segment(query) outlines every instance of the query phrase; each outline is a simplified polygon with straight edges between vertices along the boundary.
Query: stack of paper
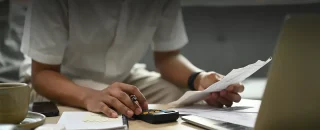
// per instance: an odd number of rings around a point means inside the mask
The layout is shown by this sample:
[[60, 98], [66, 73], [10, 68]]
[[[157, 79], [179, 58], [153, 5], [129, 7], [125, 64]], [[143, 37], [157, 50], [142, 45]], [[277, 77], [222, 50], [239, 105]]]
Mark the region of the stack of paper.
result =
[[126, 122], [123, 122], [122, 116], [120, 116], [117, 118], [109, 118], [104, 115], [100, 114], [93, 113], [89, 112], [63, 112], [62, 116], [61, 117], [58, 122], [58, 124], [65, 126], [67, 130], [98, 130], [117, 129], [125, 129], [126, 127]]
[[228, 122], [236, 124], [251, 127], [255, 126], [254, 125], [256, 120], [257, 114], [259, 110], [261, 102], [260, 100], [256, 100], [242, 99], [239, 103], [235, 103], [232, 107], [226, 108], [218, 108], [204, 104], [197, 104], [190, 106], [183, 107], [177, 108], [173, 108], [171, 109], [179, 111], [179, 114], [189, 114], [196, 115], [198, 116], [216, 120]]
[[176, 106], [187, 105], [192, 104], [201, 100], [202, 100], [212, 92], [217, 92], [226, 89], [229, 85], [241, 82], [253, 74], [265, 65], [271, 61], [271, 58], [267, 59], [269, 60], [263, 61], [258, 60], [256, 63], [252, 64], [249, 65], [242, 68], [236, 69], [233, 70], [229, 73], [220, 81], [213, 84], [203, 91], [188, 91], [180, 98], [176, 101], [169, 103], [169, 105]]
[[238, 103], [234, 103], [232, 107], [217, 108], [217, 107], [210, 106], [206, 104], [197, 104], [189, 106], [174, 108], [171, 109], [179, 111], [179, 114], [197, 114], [205, 112], [219, 111], [230, 112], [247, 113], [257, 113], [259, 110], [261, 102], [260, 100], [253, 100], [247, 99], [243, 99]]
[[257, 113], [243, 113], [235, 112], [217, 111], [209, 111], [211, 112], [206, 112], [195, 114], [198, 116], [210, 119], [218, 120], [228, 122], [235, 124], [241, 125], [249, 127], [254, 127], [257, 116]]

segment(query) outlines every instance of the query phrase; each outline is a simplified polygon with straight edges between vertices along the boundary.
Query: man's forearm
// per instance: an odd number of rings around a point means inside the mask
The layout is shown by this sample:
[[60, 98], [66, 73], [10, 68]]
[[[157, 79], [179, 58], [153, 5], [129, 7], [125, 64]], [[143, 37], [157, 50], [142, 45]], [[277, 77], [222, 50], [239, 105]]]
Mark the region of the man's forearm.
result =
[[[168, 53], [155, 52], [155, 63], [157, 67], [163, 78], [169, 81], [178, 86], [182, 86], [186, 87], [189, 85], [187, 84], [189, 76], [194, 72], [202, 71], [202, 70], [193, 65], [193, 64], [177, 51]], [[195, 81], [195, 85], [198, 84], [199, 81], [197, 80], [198, 78]]]
[[86, 107], [84, 101], [85, 96], [89, 93], [96, 91], [88, 88], [78, 86], [68, 79], [59, 73], [54, 71], [48, 70], [43, 70], [33, 76], [32, 81], [33, 85], [37, 92], [49, 99], [65, 105], [84, 108]]

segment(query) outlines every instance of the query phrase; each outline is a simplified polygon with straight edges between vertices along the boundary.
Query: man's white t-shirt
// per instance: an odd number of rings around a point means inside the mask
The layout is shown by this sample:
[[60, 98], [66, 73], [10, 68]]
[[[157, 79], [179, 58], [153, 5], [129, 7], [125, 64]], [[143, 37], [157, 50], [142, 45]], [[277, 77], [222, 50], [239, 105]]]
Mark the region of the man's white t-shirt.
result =
[[168, 51], [180, 49], [188, 42], [182, 17], [179, 0], [67, 0], [33, 0], [30, 4], [26, 20], [25, 32], [27, 32], [22, 44], [21, 51], [36, 61], [46, 64], [55, 65], [61, 64], [62, 73], [71, 78], [91, 79], [103, 83], [111, 83], [117, 81], [123, 81], [129, 74], [131, 69], [145, 54], [150, 46], [155, 51]]

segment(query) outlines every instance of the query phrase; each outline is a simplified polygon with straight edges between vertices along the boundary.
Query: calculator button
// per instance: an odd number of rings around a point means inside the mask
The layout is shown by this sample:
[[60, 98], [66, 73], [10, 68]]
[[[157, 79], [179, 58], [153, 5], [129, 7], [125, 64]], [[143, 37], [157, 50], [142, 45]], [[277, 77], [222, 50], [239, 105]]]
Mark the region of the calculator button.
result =
[[148, 114], [148, 112], [143, 112], [144, 115]]

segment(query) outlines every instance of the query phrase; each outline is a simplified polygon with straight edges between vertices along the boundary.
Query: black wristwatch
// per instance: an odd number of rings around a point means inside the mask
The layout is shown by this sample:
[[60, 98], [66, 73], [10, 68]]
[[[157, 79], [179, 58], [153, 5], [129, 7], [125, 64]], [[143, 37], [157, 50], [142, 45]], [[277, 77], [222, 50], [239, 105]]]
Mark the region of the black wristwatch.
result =
[[194, 82], [197, 77], [201, 72], [194, 72], [189, 76], [188, 81], [188, 88], [193, 91], [195, 91], [196, 90], [194, 86]]

